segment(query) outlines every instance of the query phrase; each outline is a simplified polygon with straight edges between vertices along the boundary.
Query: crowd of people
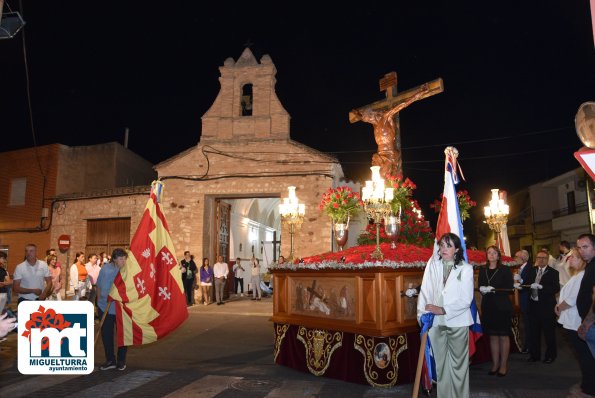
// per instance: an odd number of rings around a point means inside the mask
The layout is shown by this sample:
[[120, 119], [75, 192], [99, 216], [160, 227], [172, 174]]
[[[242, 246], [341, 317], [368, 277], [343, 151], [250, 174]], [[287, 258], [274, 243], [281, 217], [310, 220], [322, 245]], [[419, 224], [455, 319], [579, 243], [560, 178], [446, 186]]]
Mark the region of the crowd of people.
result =
[[[96, 305], [98, 315], [103, 321], [101, 328], [101, 334], [105, 352], [106, 362], [100, 366], [101, 370], [117, 369], [123, 371], [126, 367], [126, 346], [118, 347], [118, 353], [116, 357], [114, 348], [115, 318], [115, 307], [108, 303], [108, 294], [119, 271], [125, 265], [127, 254], [123, 249], [114, 249], [111, 257], [105, 253], [85, 255], [81, 252], [76, 253], [75, 262], [69, 269], [69, 292], [73, 300], [89, 300]], [[5, 305], [12, 301], [12, 293], [18, 295], [17, 303], [25, 301], [62, 300], [63, 281], [61, 268], [54, 249], [49, 249], [46, 253], [45, 261], [38, 259], [37, 248], [36, 244], [26, 244], [25, 249], [25, 257], [23, 262], [17, 265], [11, 279], [6, 269], [6, 260], [4, 256], [0, 257], [0, 293], [7, 295]], [[4, 337], [10, 330], [14, 329], [15, 317], [8, 315], [13, 313], [6, 311], [0, 318], [0, 337]], [[104, 318], [102, 314], [108, 312]]]
[[[211, 266], [208, 258], [203, 258], [200, 270], [195, 264], [193, 255], [186, 251], [180, 265], [187, 306], [192, 306], [196, 302], [194, 291], [200, 289], [200, 304], [209, 305], [214, 302], [218, 305], [224, 305], [225, 290], [230, 273], [229, 265], [224, 261], [223, 256], [217, 256], [217, 262]], [[242, 259], [237, 257], [231, 269], [233, 276], [233, 294], [244, 298], [244, 275], [249, 272], [250, 277], [249, 281], [252, 292], [252, 300], [260, 301], [265, 294], [272, 295], [272, 279], [265, 274], [263, 278], [259, 259], [252, 255], [248, 265], [242, 265]], [[280, 256], [278, 263], [281, 264], [285, 262], [284, 256]]]
[[[75, 262], [68, 268], [68, 275], [65, 279], [55, 249], [47, 249], [45, 261], [39, 259], [36, 245], [28, 244], [25, 248], [25, 257], [23, 262], [17, 265], [12, 278], [7, 271], [6, 255], [0, 252], [0, 291], [4, 307], [12, 302], [12, 293], [18, 296], [18, 303], [25, 301], [62, 300], [67, 297], [71, 300], [89, 300], [95, 304], [98, 319], [101, 319], [101, 333], [105, 354], [106, 362], [99, 367], [102, 370], [118, 369], [123, 371], [126, 367], [126, 356], [127, 350], [126, 346], [115, 347], [116, 309], [108, 300], [109, 292], [117, 275], [126, 262], [127, 254], [123, 249], [115, 249], [110, 257], [104, 252], [98, 254], [92, 253], [86, 255], [82, 252], [75, 252]], [[186, 251], [179, 263], [187, 305], [194, 304], [194, 292], [200, 285], [204, 306], [212, 303], [212, 293], [211, 286], [215, 286], [216, 301], [218, 305], [224, 304], [223, 298], [229, 269], [222, 256], [218, 256], [217, 261], [211, 268], [208, 258], [204, 258], [199, 270], [190, 252]], [[272, 294], [272, 282], [266, 286], [261, 280], [259, 260], [253, 256], [250, 262], [250, 270], [253, 300], [261, 300], [263, 288]], [[0, 308], [0, 339], [15, 328], [16, 320], [13, 313]], [[243, 272], [237, 271], [246, 271], [238, 257], [233, 269], [235, 278], [235, 293], [240, 289], [243, 296]], [[281, 256], [280, 262], [285, 262]], [[67, 293], [64, 298], [63, 291]]]
[[[478, 290], [481, 295], [481, 321], [484, 335], [488, 336], [492, 361], [488, 375], [507, 376], [513, 311], [511, 293], [518, 290], [524, 336], [521, 354], [528, 354], [527, 362], [553, 363], [557, 358], [556, 324], [561, 327], [574, 352], [581, 370], [581, 382], [569, 389], [569, 397], [595, 397], [595, 380], [593, 374], [595, 360], [595, 235], [585, 234], [579, 236], [574, 248], [566, 241], [561, 242], [559, 258], [553, 258], [546, 248], [542, 248], [535, 257], [535, 265], [531, 264], [529, 254], [525, 249], [515, 253], [515, 261], [519, 267], [514, 274], [509, 267], [503, 265], [501, 251], [494, 245], [486, 249], [486, 264], [478, 270]], [[473, 324], [471, 307], [474, 295], [474, 284], [472, 267], [463, 260], [460, 238], [456, 235], [448, 232], [438, 240], [440, 262], [430, 262], [425, 269], [418, 300], [418, 319], [421, 325], [427, 321], [426, 314], [433, 314], [429, 335], [436, 363], [437, 379], [437, 392], [439, 397], [460, 397], [469, 396], [468, 362], [469, 326]], [[545, 351], [542, 356], [542, 335], [545, 341]]]

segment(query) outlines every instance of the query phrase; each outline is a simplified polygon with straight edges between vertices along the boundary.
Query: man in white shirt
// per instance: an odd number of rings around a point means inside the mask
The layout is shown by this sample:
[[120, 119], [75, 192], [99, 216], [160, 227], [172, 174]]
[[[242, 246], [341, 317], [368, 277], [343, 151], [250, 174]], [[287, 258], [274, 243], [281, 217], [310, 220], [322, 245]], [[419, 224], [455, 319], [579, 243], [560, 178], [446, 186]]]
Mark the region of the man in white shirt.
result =
[[237, 256], [236, 262], [233, 266], [234, 278], [234, 294], [237, 294], [238, 286], [240, 287], [241, 291], [241, 297], [245, 296], [243, 295], [244, 289], [243, 274], [245, 270], [241, 265], [241, 258]]
[[221, 305], [225, 304], [223, 301], [223, 296], [229, 270], [227, 263], [223, 262], [223, 257], [218, 255], [217, 259], [217, 263], [214, 264], [213, 269], [215, 281], [215, 289], [217, 305]]
[[14, 292], [19, 294], [18, 303], [25, 301], [45, 300], [48, 295], [53, 291], [53, 285], [51, 275], [47, 263], [38, 260], [36, 256], [37, 252], [37, 248], [35, 244], [27, 244], [25, 248], [25, 261], [18, 265], [15, 270], [13, 280], [13, 288]]

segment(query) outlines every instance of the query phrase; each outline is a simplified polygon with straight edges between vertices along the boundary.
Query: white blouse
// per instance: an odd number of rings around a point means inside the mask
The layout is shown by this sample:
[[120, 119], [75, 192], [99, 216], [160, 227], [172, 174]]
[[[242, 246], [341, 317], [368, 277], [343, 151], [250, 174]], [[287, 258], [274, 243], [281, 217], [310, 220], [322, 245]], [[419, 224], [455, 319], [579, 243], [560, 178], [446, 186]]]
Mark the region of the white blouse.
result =
[[558, 303], [566, 302], [571, 307], [561, 312], [558, 322], [566, 329], [572, 330], [576, 331], [582, 322], [576, 306], [576, 301], [580, 287], [581, 282], [584, 274], [584, 269], [572, 277], [562, 288], [559, 295]]

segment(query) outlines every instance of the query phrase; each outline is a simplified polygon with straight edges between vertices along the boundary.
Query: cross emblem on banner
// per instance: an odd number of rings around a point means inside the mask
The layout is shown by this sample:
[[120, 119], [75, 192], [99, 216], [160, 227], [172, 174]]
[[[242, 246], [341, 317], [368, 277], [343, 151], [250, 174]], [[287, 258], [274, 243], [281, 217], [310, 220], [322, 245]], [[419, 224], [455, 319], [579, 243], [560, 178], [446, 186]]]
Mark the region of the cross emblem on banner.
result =
[[166, 300], [170, 300], [171, 298], [171, 293], [168, 293], [168, 288], [166, 287], [159, 287], [159, 296], [163, 296], [163, 299]]

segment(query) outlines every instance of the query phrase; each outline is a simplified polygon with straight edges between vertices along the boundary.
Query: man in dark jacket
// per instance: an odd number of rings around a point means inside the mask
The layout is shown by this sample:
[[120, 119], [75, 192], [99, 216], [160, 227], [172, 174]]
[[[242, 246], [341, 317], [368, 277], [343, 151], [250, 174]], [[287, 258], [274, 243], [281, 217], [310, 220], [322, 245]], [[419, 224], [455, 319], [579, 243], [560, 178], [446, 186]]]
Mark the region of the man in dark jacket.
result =
[[541, 251], [536, 255], [536, 267], [532, 269], [525, 284], [530, 285], [531, 289], [528, 312], [531, 331], [530, 354], [529, 362], [533, 362], [541, 360], [541, 338], [542, 332], [545, 338], [546, 346], [545, 359], [542, 361], [547, 364], [551, 363], [556, 359], [557, 353], [555, 331], [556, 317], [554, 309], [556, 304], [556, 294], [560, 289], [558, 271], [548, 265], [548, 254]]

